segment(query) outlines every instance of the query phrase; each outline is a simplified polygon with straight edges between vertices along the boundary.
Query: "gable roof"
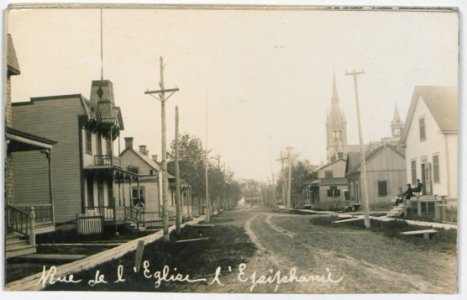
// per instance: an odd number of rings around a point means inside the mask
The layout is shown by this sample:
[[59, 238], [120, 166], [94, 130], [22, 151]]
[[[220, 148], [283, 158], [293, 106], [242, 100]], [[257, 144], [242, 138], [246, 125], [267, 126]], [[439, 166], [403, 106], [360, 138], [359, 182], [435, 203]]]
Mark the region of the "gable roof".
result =
[[401, 142], [403, 143], [406, 141], [418, 101], [422, 99], [439, 127], [442, 133], [458, 133], [458, 89], [454, 86], [415, 86], [412, 99], [401, 136]]
[[[350, 152], [347, 156], [347, 160], [346, 165], [345, 174], [348, 174], [356, 172], [360, 172], [361, 164], [361, 156], [360, 152]], [[399, 155], [403, 158], [405, 158], [405, 155], [389, 144], [385, 144], [378, 147], [371, 151], [365, 153], [365, 161], [367, 162], [381, 153], [382, 153], [385, 148], [389, 148], [390, 149]]]
[[34, 105], [34, 103], [39, 101], [60, 100], [75, 99], [79, 99], [80, 102], [83, 109], [83, 112], [87, 115], [88, 119], [90, 117], [88, 100], [80, 94], [68, 94], [66, 95], [45, 96], [35, 97], [31, 97], [29, 101], [14, 102], [13, 101], [12, 106], [21, 106]]
[[[120, 155], [121, 158], [126, 152], [130, 152], [130, 151], [136, 155], [138, 157], [151, 168], [159, 172], [161, 169], [160, 164], [156, 162], [146, 155], [144, 155], [140, 152], [135, 150], [132, 148], [126, 148]], [[174, 178], [174, 176], [168, 173], [168, 179]]]
[[316, 170], [316, 171], [320, 171], [340, 161], [346, 162], [345, 161], [345, 159], [341, 158], [342, 159], [338, 159], [328, 163], [322, 166], [317, 169]]
[[20, 73], [20, 69], [14, 46], [13, 41], [11, 34], [7, 33], [7, 57], [8, 75], [19, 75]]

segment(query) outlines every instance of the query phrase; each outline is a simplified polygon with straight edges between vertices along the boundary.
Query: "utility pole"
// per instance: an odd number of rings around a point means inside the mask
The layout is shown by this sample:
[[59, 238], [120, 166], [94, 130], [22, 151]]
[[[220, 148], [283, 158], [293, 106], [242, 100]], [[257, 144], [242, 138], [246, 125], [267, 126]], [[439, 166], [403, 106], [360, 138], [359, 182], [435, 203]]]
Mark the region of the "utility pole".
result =
[[[163, 234], [163, 241], [169, 241], [168, 222], [168, 212], [167, 208], [168, 204], [168, 183], [167, 166], [166, 133], [166, 123], [165, 106], [165, 102], [176, 92], [180, 90], [177, 88], [169, 89], [165, 89], [164, 82], [164, 68], [163, 59], [164, 58], [160, 57], [160, 83], [159, 81], [160, 90], [153, 90], [151, 91], [147, 90], [144, 94], [150, 95], [160, 101], [161, 105], [161, 120], [162, 142], [161, 148], [162, 160], [161, 164], [162, 182], [162, 212]], [[166, 97], [166, 93], [170, 94]], [[158, 97], [154, 95], [160, 95]]]
[[205, 144], [206, 142], [205, 157], [205, 186], [206, 192], [205, 190], [206, 204], [206, 213], [205, 211], [206, 217], [206, 221], [210, 223], [211, 211], [211, 206], [209, 194], [208, 172], [208, 156], [210, 151], [208, 149], [208, 101], [206, 98], [205, 117], [205, 131], [206, 139]]
[[287, 208], [291, 208], [291, 190], [292, 190], [291, 186], [291, 182], [292, 164], [292, 160], [291, 151], [292, 147], [287, 147], [288, 161], [288, 185], [287, 204]]
[[353, 72], [346, 72], [345, 75], [348, 76], [353, 76], [355, 93], [356, 105], [358, 125], [359, 138], [361, 159], [361, 184], [364, 194], [364, 206], [365, 204], [364, 213], [364, 224], [367, 229], [371, 227], [369, 215], [369, 200], [368, 185], [367, 176], [365, 155], [363, 143], [361, 123], [359, 103], [357, 83], [357, 76], [360, 75], [365, 74], [364, 70], [358, 72], [354, 70]]
[[276, 160], [281, 162], [282, 184], [282, 200], [283, 200], [285, 205], [287, 206], [286, 202], [287, 188], [287, 184], [285, 178], [284, 162], [286, 159], [286, 157], [284, 157], [282, 152], [281, 151], [280, 158]]
[[176, 233], [179, 235], [181, 226], [180, 205], [181, 200], [180, 185], [179, 162], [179, 115], [178, 106], [176, 106], [175, 109], [175, 166], [176, 188]]

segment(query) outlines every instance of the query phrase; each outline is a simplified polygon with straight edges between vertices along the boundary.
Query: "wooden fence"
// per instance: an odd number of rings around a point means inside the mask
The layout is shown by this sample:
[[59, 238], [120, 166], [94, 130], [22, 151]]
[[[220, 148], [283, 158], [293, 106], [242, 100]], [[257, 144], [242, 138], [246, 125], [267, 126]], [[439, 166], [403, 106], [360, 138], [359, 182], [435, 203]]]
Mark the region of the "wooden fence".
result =
[[77, 217], [77, 233], [80, 235], [93, 235], [102, 234], [104, 231], [104, 217], [100, 215], [96, 215], [78, 214]]

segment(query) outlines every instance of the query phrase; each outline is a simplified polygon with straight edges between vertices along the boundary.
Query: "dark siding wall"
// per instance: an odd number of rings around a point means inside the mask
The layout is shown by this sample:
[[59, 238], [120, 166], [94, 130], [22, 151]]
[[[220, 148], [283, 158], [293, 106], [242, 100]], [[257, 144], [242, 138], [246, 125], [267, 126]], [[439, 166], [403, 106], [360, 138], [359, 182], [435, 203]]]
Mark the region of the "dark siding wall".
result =
[[[13, 106], [13, 124], [15, 128], [57, 141], [52, 152], [52, 165], [53, 193], [55, 204], [56, 223], [69, 221], [75, 219], [77, 213], [81, 212], [80, 170], [78, 128], [78, 115], [84, 113], [79, 97], [71, 98], [35, 101], [33, 104]], [[15, 202], [23, 204], [32, 203], [48, 203], [47, 161], [44, 155], [37, 152], [19, 152], [15, 154], [13, 166], [15, 187]]]

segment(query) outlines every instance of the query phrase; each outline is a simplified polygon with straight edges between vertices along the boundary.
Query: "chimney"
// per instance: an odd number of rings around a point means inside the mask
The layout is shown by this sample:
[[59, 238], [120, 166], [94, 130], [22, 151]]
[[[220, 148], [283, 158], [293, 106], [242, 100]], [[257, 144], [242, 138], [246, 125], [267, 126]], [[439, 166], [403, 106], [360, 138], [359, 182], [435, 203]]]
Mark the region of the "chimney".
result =
[[140, 145], [139, 148], [139, 152], [145, 155], [147, 155], [149, 151], [147, 150], [146, 145]]
[[133, 137], [125, 137], [125, 149], [129, 149], [127, 148], [133, 149]]
[[152, 155], [153, 162], [154, 160], [157, 164], [158, 160], [158, 155]]

